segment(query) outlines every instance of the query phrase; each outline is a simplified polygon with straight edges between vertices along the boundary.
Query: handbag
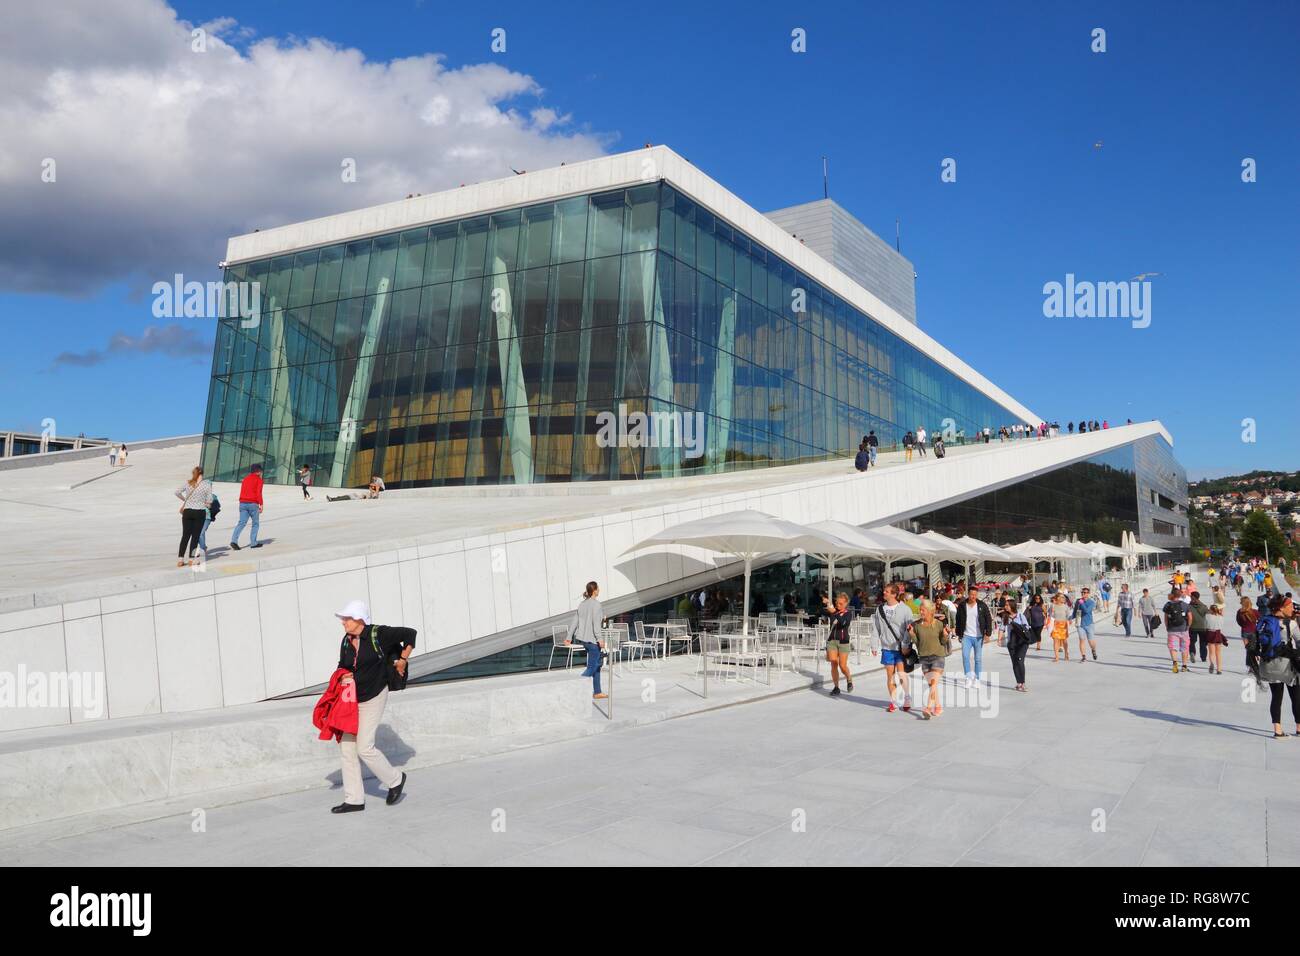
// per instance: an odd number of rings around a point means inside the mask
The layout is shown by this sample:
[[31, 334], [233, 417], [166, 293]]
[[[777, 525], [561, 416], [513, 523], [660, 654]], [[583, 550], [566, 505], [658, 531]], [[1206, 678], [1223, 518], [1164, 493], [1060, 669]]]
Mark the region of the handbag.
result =
[[[385, 667], [386, 685], [389, 691], [399, 691], [405, 689], [408, 682], [410, 669], [409, 662], [403, 671], [399, 671], [396, 666], [396, 662], [400, 657], [400, 650], [392, 657], [385, 660]], [[376, 655], [383, 659], [384, 654], [377, 638], [378, 625], [371, 625], [370, 632], [371, 643]]]

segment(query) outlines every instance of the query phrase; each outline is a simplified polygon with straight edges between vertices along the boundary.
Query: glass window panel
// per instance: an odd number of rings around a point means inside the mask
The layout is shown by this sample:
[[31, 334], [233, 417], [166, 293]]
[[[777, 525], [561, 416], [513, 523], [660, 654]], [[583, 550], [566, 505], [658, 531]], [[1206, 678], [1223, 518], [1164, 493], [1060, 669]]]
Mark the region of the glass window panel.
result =
[[653, 252], [623, 255], [621, 290], [619, 310], [619, 321], [625, 323], [639, 323], [651, 320], [653, 307], [653, 280], [655, 264], [655, 257]]
[[679, 261], [693, 267], [695, 262], [696, 240], [695, 217], [695, 204], [679, 193], [675, 200], [674, 206], [676, 237], [676, 256]]
[[332, 301], [338, 297], [345, 247], [340, 244], [321, 248], [314, 282], [313, 301], [318, 302]]
[[523, 212], [524, 223], [522, 239], [525, 247], [522, 256], [523, 266], [529, 269], [550, 265], [552, 261], [552, 236], [556, 218], [554, 207], [551, 203], [527, 208]]
[[468, 279], [452, 283], [451, 308], [451, 320], [454, 337], [452, 344], [460, 345], [476, 343], [479, 338], [480, 315], [483, 293], [483, 279]]
[[582, 259], [585, 255], [588, 206], [588, 197], [576, 197], [557, 204], [558, 224], [557, 254], [554, 260], [563, 263]]
[[590, 344], [586, 399], [595, 406], [597, 411], [606, 409], [611, 405], [614, 394], [614, 377], [617, 355], [618, 331], [616, 325], [591, 329], [590, 334]]
[[696, 251], [695, 268], [709, 277], [715, 276], [716, 259], [713, 215], [702, 207], [697, 207], [696, 214]]
[[288, 294], [293, 270], [294, 256], [289, 255], [275, 258], [271, 261], [270, 268], [266, 282], [263, 287], [266, 298], [266, 305], [268, 309], [281, 309], [286, 307]]
[[555, 327], [560, 333], [580, 329], [582, 320], [584, 262], [580, 261], [552, 267], [551, 293], [554, 304], [553, 310], [556, 317]]
[[521, 336], [535, 336], [543, 334], [547, 330], [548, 292], [551, 269], [544, 267], [525, 270], [520, 273], [517, 284], [519, 299], [516, 316]]
[[661, 184], [660, 191], [660, 198], [658, 248], [670, 254], [675, 255], [675, 231], [676, 215], [674, 205], [676, 192], [665, 184]]
[[521, 215], [519, 209], [505, 212], [493, 214], [491, 218], [491, 249], [489, 253], [488, 274], [495, 274], [502, 271], [511, 273], [517, 268]]
[[431, 227], [427, 242], [423, 281], [427, 284], [448, 282], [452, 280], [456, 246], [458, 239], [458, 228], [454, 222]]
[[444, 283], [439, 285], [425, 286], [422, 291], [421, 304], [421, 319], [419, 324], [417, 340], [419, 347], [441, 349], [448, 344], [452, 283]]
[[592, 196], [589, 218], [589, 234], [587, 246], [587, 258], [599, 258], [618, 254], [622, 251], [623, 235], [623, 223], [626, 207], [625, 194], [621, 190], [615, 193]]
[[367, 239], [351, 243], [346, 246], [341, 279], [340, 298], [351, 298], [366, 295], [366, 278], [369, 267], [371, 241]]
[[587, 282], [587, 308], [590, 326], [597, 327], [617, 324], [619, 309], [619, 290], [620, 268], [622, 260], [620, 255], [592, 261], [587, 264], [586, 276]]
[[461, 279], [481, 276], [484, 272], [484, 264], [487, 247], [488, 217], [481, 217], [460, 222], [454, 275], [456, 279]]
[[288, 307], [295, 308], [309, 305], [312, 301], [319, 250], [314, 249], [296, 253], [289, 290]]
[[627, 216], [623, 252], [641, 252], [655, 249], [659, 216], [658, 203], [659, 188], [656, 183], [632, 188], [626, 191], [629, 207]]
[[735, 288], [735, 250], [732, 241], [732, 231], [730, 227], [719, 220], [716, 224], [715, 231], [717, 239], [716, 246], [716, 277], [723, 286]]
[[394, 289], [404, 289], [422, 285], [428, 241], [429, 228], [420, 228], [403, 232], [400, 237], [395, 274]]
[[392, 289], [392, 285], [399, 238], [397, 234], [375, 237], [371, 250], [368, 274], [366, 282], [367, 294], [378, 294]]

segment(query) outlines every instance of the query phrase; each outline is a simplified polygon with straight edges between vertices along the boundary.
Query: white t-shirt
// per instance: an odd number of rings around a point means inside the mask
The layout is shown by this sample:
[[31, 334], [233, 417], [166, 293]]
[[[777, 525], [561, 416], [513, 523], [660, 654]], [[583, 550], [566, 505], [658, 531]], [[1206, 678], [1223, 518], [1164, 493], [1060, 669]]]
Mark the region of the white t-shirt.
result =
[[927, 438], [926, 432], [923, 428], [918, 430], [916, 436], [918, 443], [924, 443]]

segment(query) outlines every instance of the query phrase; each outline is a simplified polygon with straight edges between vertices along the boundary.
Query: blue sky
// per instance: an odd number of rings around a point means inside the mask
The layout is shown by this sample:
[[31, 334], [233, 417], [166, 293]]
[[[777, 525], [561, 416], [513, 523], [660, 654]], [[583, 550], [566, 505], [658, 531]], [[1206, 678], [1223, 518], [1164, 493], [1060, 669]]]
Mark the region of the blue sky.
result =
[[[598, 140], [609, 152], [664, 142], [761, 211], [821, 197], [821, 155], [829, 156], [831, 196], [888, 240], [902, 217], [902, 252], [915, 262], [920, 326], [1041, 415], [1061, 420], [1161, 418], [1175, 437], [1175, 452], [1192, 475], [1300, 466], [1296, 374], [1300, 117], [1295, 47], [1300, 7], [1293, 3], [888, 4], [659, 4], [610, 16], [610, 8], [527, 4], [204, 2], [173, 3], [179, 17], [197, 24], [229, 16], [251, 35], [229, 37], [242, 50], [258, 38], [322, 37], [378, 62], [439, 52], [447, 68], [494, 62], [541, 87], [501, 101], [503, 108], [557, 110], [577, 149]], [[211, 340], [205, 328], [179, 330], [166, 348], [137, 348], [153, 319], [141, 277], [109, 271], [89, 288], [62, 280], [33, 293], [0, 286], [0, 319], [5, 330], [0, 426], [34, 427], [55, 416], [63, 433], [111, 434], [128, 440], [200, 430], [210, 361], [196, 344]], [[1135, 330], [1128, 320], [1044, 318], [1042, 284], [1071, 274], [1095, 281], [1122, 280], [1154, 271], [1151, 326]], [[129, 204], [113, 210], [113, 228], [130, 234], [187, 215], [183, 203], [151, 205], [147, 225]], [[207, 223], [212, 264], [225, 252], [221, 238], [245, 223]], [[258, 135], [269, 150], [300, 135], [266, 127]], [[206, 175], [194, 188], [222, 202], [221, 177]], [[790, 30], [807, 30], [807, 53], [790, 51]], [[494, 27], [507, 30], [504, 56], [488, 49]], [[0, 259], [22, 242], [0, 226]], [[1090, 52], [1092, 28], [1106, 29], [1106, 53]], [[1258, 182], [1240, 181], [1244, 157], [1257, 160]], [[940, 163], [956, 159], [957, 182], [940, 182]], [[57, 356], [92, 350], [105, 354], [76, 365]], [[1256, 419], [1257, 442], [1242, 442], [1243, 418]], [[525, 140], [513, 165], [537, 168]], [[341, 195], [310, 215], [349, 207]], [[296, 176], [268, 186], [292, 195]], [[106, 348], [114, 332], [127, 336], [124, 348]]]

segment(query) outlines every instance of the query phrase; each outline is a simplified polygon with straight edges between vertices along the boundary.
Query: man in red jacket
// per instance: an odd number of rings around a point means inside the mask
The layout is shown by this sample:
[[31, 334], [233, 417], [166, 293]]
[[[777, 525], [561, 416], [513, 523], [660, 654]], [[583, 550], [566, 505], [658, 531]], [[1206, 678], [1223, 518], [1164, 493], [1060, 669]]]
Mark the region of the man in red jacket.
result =
[[260, 515], [263, 509], [263, 490], [262, 467], [259, 463], [251, 467], [250, 472], [242, 481], [239, 499], [239, 519], [232, 532], [231, 549], [240, 550], [238, 539], [246, 523], [251, 519], [252, 525], [250, 537], [250, 547], [259, 549], [258, 534], [260, 522]]

